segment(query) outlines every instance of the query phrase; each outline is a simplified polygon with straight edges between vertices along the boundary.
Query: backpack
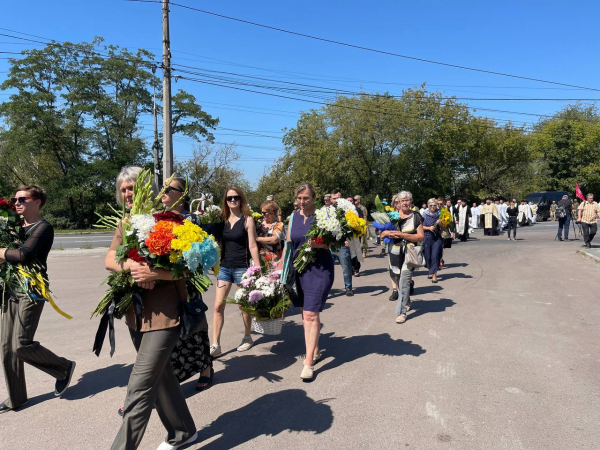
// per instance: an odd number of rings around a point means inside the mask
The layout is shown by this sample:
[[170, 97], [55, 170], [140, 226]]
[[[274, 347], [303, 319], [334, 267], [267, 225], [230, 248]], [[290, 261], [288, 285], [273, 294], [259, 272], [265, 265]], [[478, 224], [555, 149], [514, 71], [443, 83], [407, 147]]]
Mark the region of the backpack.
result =
[[558, 219], [565, 218], [567, 215], [566, 209], [564, 206], [560, 205], [559, 205], [556, 210], [555, 214], [556, 218], [560, 218]]

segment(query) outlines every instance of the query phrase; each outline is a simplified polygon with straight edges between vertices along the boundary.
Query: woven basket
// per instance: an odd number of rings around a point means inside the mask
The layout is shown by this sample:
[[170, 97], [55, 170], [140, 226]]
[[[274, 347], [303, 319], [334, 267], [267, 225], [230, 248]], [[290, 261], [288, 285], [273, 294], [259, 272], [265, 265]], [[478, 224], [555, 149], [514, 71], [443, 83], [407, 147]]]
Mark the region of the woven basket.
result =
[[284, 317], [268, 320], [258, 320], [255, 318], [253, 318], [253, 324], [255, 332], [262, 334], [269, 335], [277, 335], [281, 333], [284, 321]]

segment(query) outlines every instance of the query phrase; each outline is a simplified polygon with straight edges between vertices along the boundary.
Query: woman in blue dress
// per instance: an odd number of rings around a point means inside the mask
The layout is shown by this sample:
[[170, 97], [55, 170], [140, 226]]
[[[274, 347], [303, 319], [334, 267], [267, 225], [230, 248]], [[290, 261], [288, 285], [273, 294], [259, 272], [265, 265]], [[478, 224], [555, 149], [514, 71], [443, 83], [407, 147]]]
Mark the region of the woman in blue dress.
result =
[[307, 242], [312, 248], [318, 249], [315, 262], [308, 265], [305, 271], [297, 275], [298, 299], [294, 302], [294, 306], [301, 308], [305, 333], [306, 355], [301, 375], [301, 380], [310, 381], [314, 376], [314, 365], [322, 356], [319, 348], [320, 316], [334, 281], [334, 266], [332, 257], [327, 244], [318, 244], [306, 236], [315, 220], [314, 216], [316, 193], [314, 188], [309, 182], [299, 186], [296, 190], [296, 200], [300, 209], [292, 214], [288, 231], [287, 240], [292, 242], [294, 251], [293, 258], [295, 259], [301, 246]]

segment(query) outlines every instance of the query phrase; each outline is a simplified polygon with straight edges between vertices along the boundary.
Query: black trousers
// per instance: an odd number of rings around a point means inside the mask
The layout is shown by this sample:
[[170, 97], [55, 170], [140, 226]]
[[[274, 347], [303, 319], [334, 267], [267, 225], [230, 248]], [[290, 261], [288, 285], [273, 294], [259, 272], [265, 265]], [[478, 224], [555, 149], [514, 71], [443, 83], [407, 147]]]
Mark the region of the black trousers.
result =
[[597, 232], [597, 225], [596, 223], [592, 224], [583, 223], [581, 223], [584, 239], [585, 244], [590, 244], [594, 237]]
[[516, 238], [517, 226], [517, 218], [515, 217], [510, 217], [508, 218], [507, 229], [507, 234], [510, 239], [510, 234], [512, 228], [513, 231], [513, 238], [517, 239]]

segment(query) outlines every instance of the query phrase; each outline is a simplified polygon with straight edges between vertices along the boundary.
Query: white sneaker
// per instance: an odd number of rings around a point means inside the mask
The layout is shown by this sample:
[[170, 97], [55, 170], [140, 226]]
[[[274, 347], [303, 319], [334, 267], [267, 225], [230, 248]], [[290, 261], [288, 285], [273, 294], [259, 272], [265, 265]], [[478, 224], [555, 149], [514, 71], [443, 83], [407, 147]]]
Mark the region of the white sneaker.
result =
[[195, 442], [198, 438], [198, 434], [196, 431], [189, 439], [184, 442], [177, 444], [173, 445], [166, 442], [161, 443], [158, 447], [157, 450], [175, 450], [180, 448], [185, 445]]
[[240, 345], [240, 346], [237, 347], [237, 351], [241, 352], [249, 350], [253, 345], [253, 341], [251, 337], [247, 336], [245, 336], [242, 341]]
[[210, 352], [210, 356], [214, 358], [222, 354], [221, 346], [218, 344], [211, 344], [209, 352]]

